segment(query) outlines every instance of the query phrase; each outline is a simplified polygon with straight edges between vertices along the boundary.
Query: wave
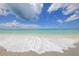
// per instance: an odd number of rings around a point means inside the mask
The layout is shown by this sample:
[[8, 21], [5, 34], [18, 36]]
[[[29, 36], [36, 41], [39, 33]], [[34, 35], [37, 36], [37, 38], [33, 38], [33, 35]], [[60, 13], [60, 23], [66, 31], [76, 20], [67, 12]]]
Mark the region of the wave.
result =
[[3, 35], [1, 36], [0, 37], [0, 46], [4, 47], [7, 51], [16, 52], [20, 52], [33, 51], [39, 54], [41, 54], [47, 52], [51, 52], [52, 51], [57, 52], [64, 53], [64, 50], [68, 50], [68, 48], [74, 48], [77, 46], [73, 45], [79, 41], [77, 40], [75, 40], [71, 38], [64, 38], [66, 37], [63, 38], [61, 37], [57, 39], [53, 38], [48, 39], [50, 38], [48, 38], [36, 36], [21, 36], [17, 35], [19, 36], [13, 35], [15, 36], [9, 35], [11, 36], [7, 35]]

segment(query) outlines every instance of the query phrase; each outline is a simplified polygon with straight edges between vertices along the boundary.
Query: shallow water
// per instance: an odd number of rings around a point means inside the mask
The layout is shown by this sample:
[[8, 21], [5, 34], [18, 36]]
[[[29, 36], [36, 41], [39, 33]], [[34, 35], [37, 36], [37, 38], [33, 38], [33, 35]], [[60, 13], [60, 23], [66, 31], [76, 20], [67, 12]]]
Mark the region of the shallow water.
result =
[[29, 33], [33, 34], [37, 33], [35, 34], [79, 34], [79, 30], [77, 29], [5, 29], [7, 30], [3, 29], [1, 30], [0, 28], [0, 33], [16, 33], [16, 34], [20, 33], [23, 34], [21, 33], [25, 34], [29, 34]]

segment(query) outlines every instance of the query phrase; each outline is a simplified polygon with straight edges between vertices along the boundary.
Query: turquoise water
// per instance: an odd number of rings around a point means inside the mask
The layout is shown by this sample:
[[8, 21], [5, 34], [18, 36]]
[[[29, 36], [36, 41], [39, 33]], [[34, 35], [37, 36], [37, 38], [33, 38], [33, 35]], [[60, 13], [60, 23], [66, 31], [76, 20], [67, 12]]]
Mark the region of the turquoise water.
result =
[[5, 29], [1, 30], [0, 28], [0, 33], [8, 33], [6, 34], [11, 33], [23, 34], [21, 33], [25, 34], [29, 34], [27, 33], [32, 34], [79, 34], [79, 30], [71, 29], [67, 30], [69, 29], [9, 29], [3, 30]]

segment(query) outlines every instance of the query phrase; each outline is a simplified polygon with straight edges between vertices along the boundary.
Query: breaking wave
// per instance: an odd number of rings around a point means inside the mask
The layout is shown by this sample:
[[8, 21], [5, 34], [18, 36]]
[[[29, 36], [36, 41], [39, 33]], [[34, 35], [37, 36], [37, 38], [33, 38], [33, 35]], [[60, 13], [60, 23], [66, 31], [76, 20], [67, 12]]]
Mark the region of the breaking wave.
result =
[[76, 40], [69, 38], [63, 38], [55, 39], [53, 38], [49, 39], [44, 37], [34, 36], [21, 36], [17, 35], [19, 36], [15, 35], [11, 36], [13, 35], [8, 36], [10, 35], [3, 35], [1, 36], [0, 34], [0, 46], [4, 47], [7, 51], [18, 52], [24, 52], [29, 51], [33, 51], [39, 54], [41, 54], [47, 52], [53, 51], [57, 52], [64, 53], [64, 50], [67, 50], [69, 48], [75, 48], [75, 45], [73, 45], [79, 41], [77, 40]]

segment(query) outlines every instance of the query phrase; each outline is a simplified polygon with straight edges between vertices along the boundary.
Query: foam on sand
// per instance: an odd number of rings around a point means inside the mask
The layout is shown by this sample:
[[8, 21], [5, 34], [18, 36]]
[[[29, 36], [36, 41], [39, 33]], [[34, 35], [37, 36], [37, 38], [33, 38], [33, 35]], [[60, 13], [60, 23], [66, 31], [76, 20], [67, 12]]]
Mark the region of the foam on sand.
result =
[[4, 47], [7, 51], [16, 52], [20, 52], [33, 51], [39, 54], [41, 54], [47, 52], [53, 51], [63, 53], [65, 52], [62, 50], [67, 50], [69, 48], [75, 48], [75, 45], [73, 45], [79, 41], [77, 40], [76, 40], [69, 38], [63, 38], [55, 39], [53, 38], [49, 39], [44, 37], [34, 36], [28, 35], [30, 36], [24, 35], [26, 36], [20, 35], [9, 35], [5, 34], [7, 35], [0, 35], [0, 46]]

